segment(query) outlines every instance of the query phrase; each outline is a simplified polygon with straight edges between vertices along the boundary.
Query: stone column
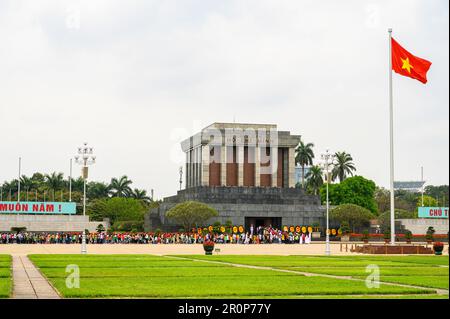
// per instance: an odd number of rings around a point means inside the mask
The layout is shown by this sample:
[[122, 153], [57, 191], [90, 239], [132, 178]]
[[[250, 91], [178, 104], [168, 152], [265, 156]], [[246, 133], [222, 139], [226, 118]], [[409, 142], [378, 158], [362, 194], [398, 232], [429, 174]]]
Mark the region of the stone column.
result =
[[190, 183], [190, 187], [193, 187], [194, 185], [194, 167], [193, 163], [194, 159], [193, 154], [193, 149], [191, 149], [189, 153], [190, 158], [189, 171], [190, 179], [189, 185]]
[[192, 178], [192, 187], [195, 187], [196, 175], [195, 158], [195, 148], [193, 148], [191, 152], [191, 160]]
[[209, 145], [202, 145], [201, 148], [201, 165], [202, 169], [201, 176], [201, 185], [204, 186], [209, 186], [209, 160], [210, 156]]
[[202, 167], [201, 162], [202, 164], [202, 152], [201, 145], [199, 145], [197, 149], [198, 151], [197, 158], [198, 176], [198, 180], [197, 185], [200, 186], [201, 186]]
[[194, 153], [195, 149], [191, 149], [191, 187], [194, 187], [195, 185], [195, 158]]
[[272, 174], [271, 181], [272, 187], [277, 187], [278, 166], [278, 148], [276, 147], [271, 147], [270, 154], [271, 155], [270, 158], [271, 170]]
[[197, 146], [196, 151], [196, 168], [197, 172], [196, 181], [196, 186], [200, 186], [201, 184], [201, 146]]
[[222, 186], [226, 186], [227, 167], [226, 162], [227, 164], [227, 149], [226, 145], [222, 145], [221, 148], [221, 184]]
[[198, 149], [196, 148], [193, 149], [194, 160], [193, 164], [194, 168], [194, 186], [197, 186], [198, 171], [197, 162], [197, 155]]
[[239, 145], [238, 147], [237, 145], [237, 151], [238, 173], [238, 186], [243, 186], [244, 172], [244, 146]]
[[190, 179], [189, 172], [189, 151], [188, 151], [184, 154], [186, 154], [186, 158], [185, 171], [185, 188], [188, 188], [189, 186], [189, 177]]
[[288, 184], [290, 188], [293, 187], [295, 187], [295, 149], [296, 148], [293, 147], [289, 148], [289, 152], [288, 159], [289, 157], [288, 169], [288, 173], [289, 179], [288, 177], [289, 182]]
[[255, 187], [260, 187], [260, 157], [261, 149], [258, 147], [260, 146], [255, 146]]

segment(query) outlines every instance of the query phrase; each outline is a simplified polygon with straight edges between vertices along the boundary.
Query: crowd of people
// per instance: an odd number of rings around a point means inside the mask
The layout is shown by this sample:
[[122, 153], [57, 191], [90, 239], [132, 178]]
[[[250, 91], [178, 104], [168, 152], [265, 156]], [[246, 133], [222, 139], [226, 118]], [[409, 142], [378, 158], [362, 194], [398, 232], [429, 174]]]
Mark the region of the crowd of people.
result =
[[[273, 243], [296, 244], [309, 244], [311, 241], [311, 233], [294, 232], [284, 231], [270, 227], [260, 227], [255, 228], [251, 227], [249, 232], [235, 233], [205, 233], [207, 234], [193, 232], [189, 233], [171, 232], [161, 232], [157, 233], [147, 232], [133, 233], [115, 232], [111, 233], [105, 232], [86, 234], [86, 242], [90, 244], [200, 244], [206, 241], [211, 241], [222, 244], [269, 244]], [[0, 233], [0, 244], [74, 244], [82, 242], [82, 235], [80, 232], [76, 233], [64, 233], [62, 232], [50, 233], [21, 232], [17, 233]]]

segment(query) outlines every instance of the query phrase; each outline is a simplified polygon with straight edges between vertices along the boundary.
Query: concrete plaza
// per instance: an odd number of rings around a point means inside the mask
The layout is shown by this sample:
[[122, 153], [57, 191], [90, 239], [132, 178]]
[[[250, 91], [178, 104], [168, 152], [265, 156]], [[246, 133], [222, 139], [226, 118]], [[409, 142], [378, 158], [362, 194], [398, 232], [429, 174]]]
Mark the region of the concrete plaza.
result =
[[[217, 244], [214, 248], [220, 250], [215, 254], [238, 255], [325, 255], [325, 242], [316, 242], [318, 243], [304, 244], [252, 244], [248, 245], [238, 244]], [[146, 254], [165, 255], [184, 254], [191, 255], [204, 253], [203, 248], [201, 244], [88, 244], [87, 247], [88, 254]], [[81, 249], [81, 244], [8, 244], [4, 245], [0, 245], [0, 254], [20, 255], [39, 254], [79, 254]], [[331, 255], [361, 255], [350, 251], [351, 246], [359, 243], [349, 243], [331, 242]], [[448, 254], [448, 245], [445, 245], [444, 254]]]

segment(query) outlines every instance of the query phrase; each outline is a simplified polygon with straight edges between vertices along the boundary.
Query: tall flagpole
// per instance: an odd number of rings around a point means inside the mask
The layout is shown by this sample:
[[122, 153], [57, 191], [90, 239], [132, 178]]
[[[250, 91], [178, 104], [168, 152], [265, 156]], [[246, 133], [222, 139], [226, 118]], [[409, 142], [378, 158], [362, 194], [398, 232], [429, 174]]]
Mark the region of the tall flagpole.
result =
[[20, 202], [21, 185], [20, 177], [21, 175], [21, 157], [19, 157], [19, 162], [18, 179], [18, 202]]
[[391, 245], [395, 245], [395, 224], [394, 191], [394, 156], [393, 133], [393, 99], [392, 76], [392, 28], [388, 28], [389, 38], [389, 101], [390, 123], [390, 202], [391, 240]]
[[69, 202], [73, 201], [72, 200], [72, 157], [70, 160], [70, 164], [69, 181]]

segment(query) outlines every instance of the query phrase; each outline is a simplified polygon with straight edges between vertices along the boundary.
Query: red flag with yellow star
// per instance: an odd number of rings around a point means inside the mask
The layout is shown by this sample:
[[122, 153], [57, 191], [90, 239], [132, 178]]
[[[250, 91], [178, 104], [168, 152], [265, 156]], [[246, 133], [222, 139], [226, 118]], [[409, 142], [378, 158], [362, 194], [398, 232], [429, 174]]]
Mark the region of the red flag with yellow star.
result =
[[410, 77], [419, 81], [425, 84], [427, 81], [426, 75], [431, 65], [431, 62], [413, 55], [402, 47], [401, 45], [392, 38], [391, 40], [392, 50], [392, 69], [397, 73], [404, 76]]

